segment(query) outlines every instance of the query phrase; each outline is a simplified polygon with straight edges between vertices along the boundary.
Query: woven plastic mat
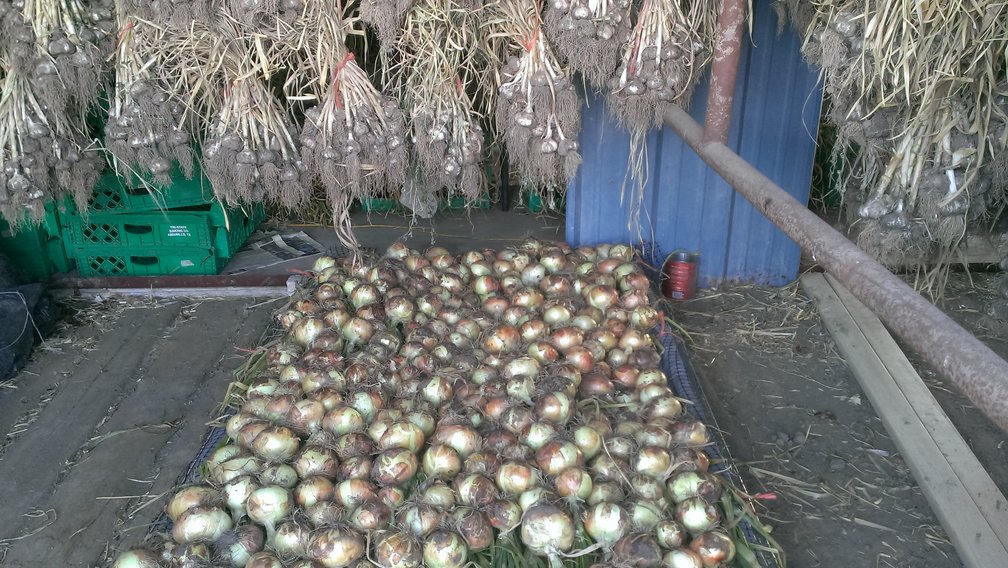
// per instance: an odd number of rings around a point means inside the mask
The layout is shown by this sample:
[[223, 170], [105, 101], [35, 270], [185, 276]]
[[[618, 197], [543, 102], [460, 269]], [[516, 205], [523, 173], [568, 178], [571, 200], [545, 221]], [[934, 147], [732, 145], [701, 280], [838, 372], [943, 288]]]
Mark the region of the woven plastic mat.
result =
[[[712, 435], [712, 443], [704, 448], [712, 462], [712, 472], [718, 474], [735, 486], [745, 490], [743, 482], [732, 465], [731, 457], [726, 443], [716, 423], [681, 339], [666, 327], [656, 330], [655, 334], [663, 349], [661, 356], [662, 371], [668, 376], [669, 386], [678, 397], [690, 401], [688, 411], [707, 426]], [[738, 525], [749, 543], [762, 547], [768, 547], [766, 540], [756, 532], [748, 521], [742, 520]], [[757, 549], [752, 549], [763, 568], [779, 568], [779, 564], [774, 557]]]

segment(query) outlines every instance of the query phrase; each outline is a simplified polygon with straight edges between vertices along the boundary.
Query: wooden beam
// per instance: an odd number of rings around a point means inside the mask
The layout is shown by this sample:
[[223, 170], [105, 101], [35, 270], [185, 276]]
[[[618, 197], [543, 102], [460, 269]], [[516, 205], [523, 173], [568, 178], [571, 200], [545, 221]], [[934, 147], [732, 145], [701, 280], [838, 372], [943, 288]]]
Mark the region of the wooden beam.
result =
[[94, 299], [114, 297], [175, 298], [209, 299], [228, 298], [285, 298], [293, 295], [293, 290], [286, 287], [249, 286], [245, 287], [203, 287], [181, 288], [81, 288], [77, 289], [61, 288], [53, 288], [48, 291], [55, 296], [61, 298], [81, 298]]
[[821, 317], [845, 359], [915, 477], [966, 566], [976, 568], [1008, 566], [1008, 502], [958, 432], [892, 337], [875, 315], [832, 277], [819, 274], [808, 274], [802, 277], [802, 286], [807, 294], [817, 300]]

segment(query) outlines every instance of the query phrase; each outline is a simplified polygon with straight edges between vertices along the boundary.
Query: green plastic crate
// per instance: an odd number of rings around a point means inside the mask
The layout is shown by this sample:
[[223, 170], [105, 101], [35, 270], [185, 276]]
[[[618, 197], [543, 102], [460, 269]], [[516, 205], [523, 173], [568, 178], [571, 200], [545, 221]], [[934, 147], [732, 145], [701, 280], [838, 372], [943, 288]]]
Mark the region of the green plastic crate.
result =
[[50, 202], [45, 205], [45, 214], [39, 225], [29, 222], [15, 229], [4, 219], [0, 216], [0, 248], [23, 273], [31, 280], [48, 280], [53, 274], [68, 272], [73, 268], [73, 260], [67, 256], [62, 241], [58, 210], [66, 207], [68, 200], [58, 203]]
[[91, 212], [85, 217], [75, 212], [64, 215], [66, 245], [72, 249], [97, 246], [102, 247], [182, 247], [212, 249], [222, 258], [231, 258], [264, 218], [264, 210], [262, 205], [251, 207], [249, 212], [212, 203], [207, 205], [175, 209], [159, 212], [135, 213], [99, 213]]
[[[523, 196], [524, 205], [529, 212], [537, 214], [544, 211], [544, 201], [536, 192], [525, 192]], [[554, 196], [551, 205], [548, 209], [550, 211], [564, 211], [566, 201], [564, 196]]]
[[168, 186], [158, 185], [149, 174], [143, 178], [133, 175], [126, 178], [120, 177], [111, 169], [106, 171], [97, 182], [89, 206], [91, 211], [105, 213], [121, 213], [146, 212], [202, 205], [214, 201], [214, 194], [210, 182], [202, 173], [197, 162], [192, 179], [187, 179], [179, 164], [175, 162], [170, 173], [172, 183]]
[[365, 199], [362, 199], [360, 203], [363, 211], [368, 212], [383, 212], [381, 213], [396, 211], [402, 209], [402, 206], [398, 200], [393, 198], [369, 198]]
[[488, 197], [482, 196], [474, 200], [468, 200], [463, 196], [454, 196], [447, 198], [443, 198], [439, 200], [439, 209], [444, 210], [455, 210], [464, 209], [467, 207], [477, 209], [491, 209], [491, 203]]
[[228, 260], [217, 255], [213, 249], [182, 247], [169, 248], [157, 247], [103, 247], [95, 246], [76, 249], [75, 256], [79, 273], [84, 277], [149, 276], [162, 275], [211, 275], [219, 273]]

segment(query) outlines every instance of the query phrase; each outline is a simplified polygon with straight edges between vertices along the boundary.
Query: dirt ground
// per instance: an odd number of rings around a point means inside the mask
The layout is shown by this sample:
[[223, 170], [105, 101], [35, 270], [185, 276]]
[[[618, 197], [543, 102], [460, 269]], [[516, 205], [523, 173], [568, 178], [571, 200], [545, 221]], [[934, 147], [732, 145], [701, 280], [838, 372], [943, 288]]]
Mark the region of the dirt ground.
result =
[[[774, 535], [788, 555], [788, 567], [874, 566], [927, 568], [963, 566], [882, 423], [846, 365], [817, 314], [816, 307], [795, 284], [785, 288], [733, 287], [707, 291], [697, 299], [677, 305], [672, 311], [686, 331], [694, 365], [714, 414], [750, 493], [769, 493], [773, 498], [763, 500], [766, 520], [775, 527]], [[905, 348], [916, 369], [1002, 491], [1008, 493], [1008, 450], [1004, 433]], [[970, 275], [954, 272], [941, 307], [1002, 356], [1008, 357], [1008, 336], [1004, 322], [987, 316], [988, 307], [996, 300], [996, 276], [988, 273]]]

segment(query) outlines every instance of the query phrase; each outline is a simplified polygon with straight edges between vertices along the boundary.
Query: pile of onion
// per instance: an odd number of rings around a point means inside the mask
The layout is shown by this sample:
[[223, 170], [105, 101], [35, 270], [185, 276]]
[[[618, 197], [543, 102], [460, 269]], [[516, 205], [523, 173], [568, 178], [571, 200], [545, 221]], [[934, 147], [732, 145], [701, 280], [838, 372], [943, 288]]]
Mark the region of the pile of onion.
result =
[[625, 245], [578, 248], [528, 241], [513, 249], [472, 251], [457, 257], [436, 246], [421, 254], [398, 243], [369, 263], [322, 256], [314, 266], [314, 280], [276, 316], [287, 334], [267, 349], [268, 368], [248, 389], [244, 400], [225, 424], [229, 440], [207, 459], [205, 483], [178, 489], [165, 510], [174, 523], [171, 540], [160, 547], [123, 553], [115, 567], [178, 565], [192, 556], [232, 567], [459, 566], [480, 561], [496, 542], [556, 561], [580, 555], [632, 566], [719, 566], [732, 560], [735, 545], [720, 527], [722, 481], [708, 471], [707, 428], [686, 413], [667, 383], [650, 333], [661, 317], [648, 300], [648, 282]]

